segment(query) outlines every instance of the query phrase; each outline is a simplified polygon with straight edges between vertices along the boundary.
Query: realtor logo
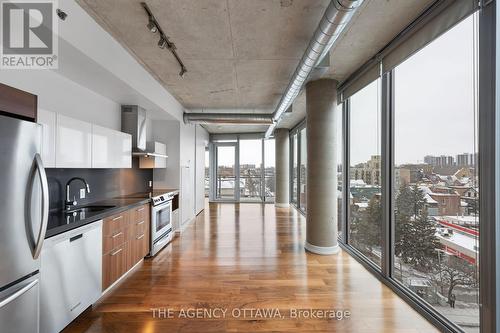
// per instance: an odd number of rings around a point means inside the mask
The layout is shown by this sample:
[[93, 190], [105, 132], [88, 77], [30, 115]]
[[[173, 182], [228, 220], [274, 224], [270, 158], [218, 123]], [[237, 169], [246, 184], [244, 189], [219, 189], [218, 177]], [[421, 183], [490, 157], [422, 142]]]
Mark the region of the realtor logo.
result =
[[56, 1], [47, 0], [43, 1], [33, 0], [0, 0], [1, 33], [0, 52], [1, 59], [0, 66], [1, 69], [57, 69], [58, 65], [58, 49], [57, 20], [54, 14], [57, 7]]

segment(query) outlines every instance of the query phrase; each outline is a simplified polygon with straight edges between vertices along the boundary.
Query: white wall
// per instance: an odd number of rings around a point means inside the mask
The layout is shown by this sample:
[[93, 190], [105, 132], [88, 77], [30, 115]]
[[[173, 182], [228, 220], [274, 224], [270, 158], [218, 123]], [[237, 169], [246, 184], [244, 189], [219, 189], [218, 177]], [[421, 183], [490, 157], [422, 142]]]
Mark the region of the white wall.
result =
[[180, 182], [181, 198], [183, 206], [181, 210], [181, 226], [192, 220], [195, 216], [195, 170], [194, 172], [195, 164], [195, 125], [187, 125], [181, 122], [180, 129], [180, 159], [181, 177]]
[[[168, 157], [166, 169], [154, 169], [154, 186], [158, 188], [178, 188], [180, 191], [180, 209], [179, 222], [181, 231], [185, 227], [188, 222], [192, 221], [196, 214], [202, 210], [204, 205], [204, 148], [205, 142], [208, 142], [208, 134], [201, 126], [187, 125], [178, 121], [155, 121], [152, 122], [152, 139], [158, 141], [164, 142], [167, 146], [167, 151]], [[198, 170], [197, 166], [201, 166], [201, 172]]]
[[155, 169], [153, 172], [154, 187], [161, 188], [171, 188], [180, 189], [180, 123], [177, 121], [160, 121], [156, 120], [151, 122], [152, 123], [151, 130], [152, 140], [164, 143], [167, 147], [167, 154], [168, 156], [166, 169]]
[[195, 164], [196, 162], [195, 171], [195, 213], [197, 214], [201, 212], [204, 208], [205, 204], [205, 165], [205, 148], [208, 144], [209, 140], [209, 133], [202, 127], [198, 125], [196, 128], [196, 155]]

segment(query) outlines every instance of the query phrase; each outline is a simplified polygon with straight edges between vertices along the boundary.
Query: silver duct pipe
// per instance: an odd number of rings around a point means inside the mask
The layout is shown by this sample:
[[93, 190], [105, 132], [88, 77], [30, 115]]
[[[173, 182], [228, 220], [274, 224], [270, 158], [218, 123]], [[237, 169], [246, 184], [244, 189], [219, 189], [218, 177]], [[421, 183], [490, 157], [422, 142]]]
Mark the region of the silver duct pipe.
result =
[[249, 124], [256, 125], [260, 124], [267, 125], [272, 124], [272, 114], [251, 114], [229, 113], [184, 113], [183, 118], [185, 123], [198, 124], [223, 124], [227, 125], [232, 124]]
[[270, 136], [279, 122], [283, 113], [288, 109], [301, 90], [313, 69], [318, 65], [327, 54], [351, 19], [356, 10], [364, 0], [331, 0], [314, 34], [289, 83], [273, 115], [273, 123], [266, 132], [266, 139]]

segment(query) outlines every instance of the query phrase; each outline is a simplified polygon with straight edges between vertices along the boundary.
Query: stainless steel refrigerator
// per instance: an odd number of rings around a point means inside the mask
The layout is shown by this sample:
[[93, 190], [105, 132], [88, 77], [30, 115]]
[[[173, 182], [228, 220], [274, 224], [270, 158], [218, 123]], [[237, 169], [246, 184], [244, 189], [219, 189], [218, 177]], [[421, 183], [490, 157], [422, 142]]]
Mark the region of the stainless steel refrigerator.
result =
[[39, 299], [40, 253], [44, 240], [48, 219], [48, 187], [46, 175], [42, 163], [40, 155], [42, 136], [40, 125], [30, 122], [4, 116], [0, 116], [0, 320], [2, 333], [24, 333], [39, 332]]

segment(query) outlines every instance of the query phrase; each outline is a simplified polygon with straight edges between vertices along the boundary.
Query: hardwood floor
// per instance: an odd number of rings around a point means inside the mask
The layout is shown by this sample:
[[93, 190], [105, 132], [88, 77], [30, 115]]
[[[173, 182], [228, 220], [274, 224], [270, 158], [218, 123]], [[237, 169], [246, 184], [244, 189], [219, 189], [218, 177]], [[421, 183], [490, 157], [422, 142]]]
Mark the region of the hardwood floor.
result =
[[[153, 259], [148, 259], [95, 305], [69, 326], [64, 332], [275, 332], [437, 332], [435, 328], [390, 290], [381, 283], [345, 252], [332, 256], [322, 256], [305, 253], [303, 245], [305, 234], [305, 218], [293, 209], [276, 209], [274, 205], [248, 204], [211, 204], [186, 231]], [[348, 310], [351, 314], [348, 319], [338, 320], [332, 319], [290, 318], [296, 309]], [[201, 309], [198, 318], [185, 318], [191, 309]], [[226, 318], [214, 318], [221, 315], [226, 308]], [[323, 316], [332, 316], [332, 312], [325, 312]], [[166, 318], [170, 309], [172, 318]], [[281, 318], [268, 318], [279, 314]], [[210, 310], [213, 318], [207, 318]], [[165, 311], [159, 316], [158, 309]], [[263, 309], [270, 309], [264, 315]]]

